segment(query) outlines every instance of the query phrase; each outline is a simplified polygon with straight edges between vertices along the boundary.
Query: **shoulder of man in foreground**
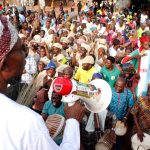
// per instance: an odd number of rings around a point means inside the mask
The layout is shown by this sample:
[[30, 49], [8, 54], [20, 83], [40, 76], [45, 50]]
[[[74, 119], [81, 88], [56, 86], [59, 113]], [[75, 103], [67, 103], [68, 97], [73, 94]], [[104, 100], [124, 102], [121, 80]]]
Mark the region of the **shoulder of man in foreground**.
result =
[[15, 102], [10, 99], [4, 95], [0, 93], [0, 117], [1, 121], [0, 126], [0, 132], [2, 136], [0, 136], [0, 149], [5, 150], [3, 149], [20, 150], [51, 150], [69, 150], [72, 145], [72, 150], [78, 150], [80, 146], [80, 142], [79, 125], [78, 121], [75, 119], [71, 118], [66, 121], [66, 125], [63, 138], [63, 142], [62, 142], [60, 147], [53, 141], [49, 134], [48, 130], [45, 125], [45, 123], [41, 116], [30, 109]]
[[0, 141], [0, 149], [6, 149], [8, 148], [14, 150], [30, 150], [32, 146], [32, 150], [38, 150], [42, 149], [47, 150], [59, 149], [59, 148], [50, 137], [49, 134], [48, 129], [47, 129], [43, 120], [42, 117], [30, 109], [15, 102], [10, 99], [4, 95], [0, 93], [0, 118], [2, 123], [0, 125], [0, 131], [3, 136]]
[[4, 95], [2, 94], [0, 94], [0, 118], [4, 120], [2, 121], [9, 121], [11, 122], [12, 120], [12, 124], [16, 124], [16, 126], [22, 125], [27, 127], [31, 125], [33, 126], [33, 124], [39, 122], [39, 123], [43, 123], [44, 125], [44, 123], [41, 116], [27, 107], [19, 104], [10, 99]]

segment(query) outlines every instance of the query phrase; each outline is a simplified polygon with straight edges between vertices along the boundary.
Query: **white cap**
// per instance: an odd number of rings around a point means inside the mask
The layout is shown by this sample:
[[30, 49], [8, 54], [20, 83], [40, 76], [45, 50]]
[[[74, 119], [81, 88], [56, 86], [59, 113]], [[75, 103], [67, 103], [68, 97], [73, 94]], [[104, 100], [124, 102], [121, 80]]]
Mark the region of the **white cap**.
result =
[[89, 64], [94, 64], [94, 58], [93, 57], [89, 55], [90, 56], [87, 56], [83, 59], [82, 64], [88, 63]]
[[49, 35], [44, 38], [44, 42], [47, 44], [49, 44], [53, 42], [53, 35], [51, 35], [53, 34]]
[[69, 42], [68, 38], [64, 37], [63, 36], [60, 40], [61, 43], [64, 43], [68, 44]]
[[33, 38], [34, 42], [39, 43], [43, 40], [42, 39], [40, 35], [35, 35]]
[[51, 46], [56, 47], [60, 49], [62, 49], [62, 45], [59, 43], [55, 43]]
[[91, 49], [89, 45], [84, 43], [82, 43], [81, 46], [82, 48], [86, 48], [84, 49], [89, 52]]

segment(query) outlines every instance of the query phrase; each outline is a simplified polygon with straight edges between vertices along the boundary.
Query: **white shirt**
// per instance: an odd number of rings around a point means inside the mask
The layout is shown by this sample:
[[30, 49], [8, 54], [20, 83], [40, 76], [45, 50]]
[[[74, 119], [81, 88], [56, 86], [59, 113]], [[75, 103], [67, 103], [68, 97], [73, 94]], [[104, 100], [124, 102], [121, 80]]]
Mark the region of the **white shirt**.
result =
[[40, 60], [40, 56], [37, 52], [33, 52], [33, 51], [30, 47], [29, 50], [28, 56], [33, 56], [37, 64], [38, 64], [38, 63]]
[[45, 36], [49, 35], [48, 32], [50, 28], [51, 27], [47, 28], [45, 27], [47, 26], [43, 26], [41, 29], [45, 31]]
[[45, 0], [39, 0], [40, 7], [42, 10], [45, 6]]
[[148, 17], [147, 15], [141, 14], [140, 22], [142, 23], [146, 23], [145, 22]]
[[117, 31], [123, 32], [125, 28], [125, 24], [124, 23], [121, 27], [119, 23], [116, 23], [115, 28], [116, 26], [116, 31], [119, 30]]
[[109, 52], [110, 56], [115, 57], [117, 55], [117, 51], [113, 48], [113, 46], [109, 48]]
[[25, 69], [26, 73], [23, 74], [21, 79], [22, 81], [22, 83], [31, 83], [33, 79], [33, 75], [36, 74], [37, 70], [37, 64], [35, 60], [34, 56], [27, 56], [26, 58], [26, 62]]
[[92, 22], [87, 22], [86, 25], [87, 29], [90, 30], [93, 24]]
[[25, 21], [25, 16], [21, 14], [19, 14], [19, 16], [21, 23], [24, 23]]
[[86, 4], [84, 7], [84, 12], [88, 12], [89, 10], [89, 8]]
[[106, 27], [104, 27], [102, 26], [99, 30], [98, 35], [101, 35], [99, 36], [104, 35], [105, 30], [106, 32]]
[[30, 109], [24, 106], [18, 104], [2, 94], [0, 94], [0, 121], [1, 119], [0, 128], [0, 150], [71, 150], [79, 150], [80, 146], [80, 140], [79, 123], [74, 119], [69, 119], [67, 120], [62, 143], [59, 148], [49, 135], [49, 133], [41, 116], [34, 112]]

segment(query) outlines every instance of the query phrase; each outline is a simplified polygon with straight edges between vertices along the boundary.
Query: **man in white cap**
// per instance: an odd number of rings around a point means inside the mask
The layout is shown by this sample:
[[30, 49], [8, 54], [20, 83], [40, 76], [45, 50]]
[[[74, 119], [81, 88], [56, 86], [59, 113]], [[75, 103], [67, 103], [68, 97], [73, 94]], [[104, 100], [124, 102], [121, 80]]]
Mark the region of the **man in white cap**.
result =
[[42, 27], [42, 31], [43, 29], [45, 31], [45, 35], [48, 35], [48, 32], [51, 26], [51, 22], [50, 18], [47, 18], [45, 25]]
[[39, 42], [38, 44], [37, 40], [34, 40], [34, 39], [30, 41], [30, 45], [28, 55], [29, 56], [35, 57], [34, 58], [37, 64], [40, 60], [40, 56], [37, 51], [38, 51], [39, 46]]
[[82, 62], [86, 56], [88, 52], [89, 49], [90, 51], [90, 49], [89, 45], [85, 44], [86, 43], [81, 43], [81, 44], [80, 48], [78, 52], [74, 51], [73, 53], [72, 60], [72, 64], [73, 66], [77, 66], [81, 67], [82, 66]]
[[65, 110], [66, 114], [66, 118], [67, 120], [62, 143], [59, 148], [51, 138], [50, 139], [49, 133], [42, 118], [36, 113], [31, 110], [30, 109], [16, 103], [7, 97], [5, 95], [8, 83], [14, 78], [21, 76], [24, 68], [25, 62], [25, 55], [23, 50], [23, 46], [19, 38], [16, 30], [6, 18], [0, 15], [0, 118], [1, 122], [0, 127], [0, 132], [2, 136], [0, 136], [0, 150], [7, 150], [9, 149], [14, 150], [42, 150], [40, 149], [47, 150], [70, 150], [70, 146], [72, 150], [78, 150], [80, 147], [80, 139], [79, 124], [84, 114], [84, 109], [80, 103], [76, 103], [73, 107], [66, 106]]
[[32, 56], [28, 56], [27, 54], [26, 61], [26, 62], [24, 70], [21, 78], [21, 82], [23, 83], [27, 83], [28, 84], [32, 83], [34, 76], [37, 72], [37, 64], [35, 58]]
[[52, 50], [54, 55], [53, 56], [54, 63], [55, 62], [58, 66], [59, 62], [57, 61], [62, 61], [63, 58], [64, 63], [63, 64], [67, 63], [66, 62], [66, 59], [64, 55], [62, 53], [62, 45], [59, 43], [54, 43], [52, 46]]
[[60, 40], [60, 41], [62, 45], [62, 54], [65, 54], [63, 55], [68, 56], [69, 54], [68, 55], [66, 51], [68, 48], [69, 41], [67, 37], [62, 37]]
[[93, 56], [89, 55], [90, 56], [86, 56], [83, 60], [82, 63], [82, 67], [79, 67], [74, 77], [74, 79], [82, 83], [88, 84], [92, 79], [93, 74], [96, 73], [96, 69], [94, 67], [94, 62], [95, 64]]

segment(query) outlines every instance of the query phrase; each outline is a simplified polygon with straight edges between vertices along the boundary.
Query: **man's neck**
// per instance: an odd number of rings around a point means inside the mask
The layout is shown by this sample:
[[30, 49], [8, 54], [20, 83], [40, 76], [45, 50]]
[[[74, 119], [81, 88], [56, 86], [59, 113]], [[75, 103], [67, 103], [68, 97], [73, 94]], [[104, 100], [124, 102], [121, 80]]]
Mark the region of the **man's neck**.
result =
[[93, 65], [91, 68], [83, 69], [83, 70], [88, 71], [91, 69], [92, 69]]
[[107, 70], [111, 71], [115, 68], [113, 67], [112, 67]]

